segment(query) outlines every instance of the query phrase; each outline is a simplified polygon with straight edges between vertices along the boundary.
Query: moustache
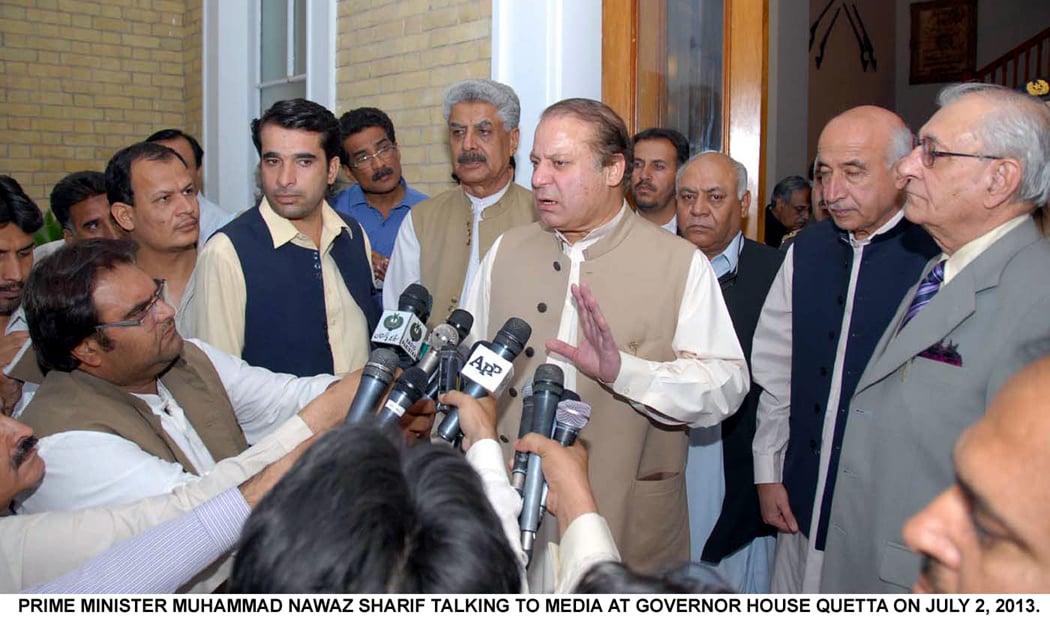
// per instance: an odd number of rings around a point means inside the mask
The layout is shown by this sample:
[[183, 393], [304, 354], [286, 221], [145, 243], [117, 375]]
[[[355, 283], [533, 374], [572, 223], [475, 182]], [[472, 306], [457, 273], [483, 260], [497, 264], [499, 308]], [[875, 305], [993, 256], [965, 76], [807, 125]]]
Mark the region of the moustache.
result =
[[635, 189], [647, 189], [654, 192], [656, 191], [655, 186], [648, 182], [642, 181], [634, 186]]
[[487, 158], [482, 152], [467, 151], [469, 152], [463, 152], [457, 159], [457, 164], [487, 163]]
[[392, 175], [394, 172], [392, 168], [387, 166], [385, 166], [376, 172], [372, 176], [372, 181], [375, 182], [388, 175]]
[[15, 453], [12, 458], [12, 467], [16, 470], [23, 464], [26, 458], [38, 442], [38, 438], [34, 436], [29, 436], [19, 441]]
[[15, 282], [11, 282], [0, 286], [0, 292], [10, 292], [20, 290], [24, 287], [24, 281], [17, 281]]

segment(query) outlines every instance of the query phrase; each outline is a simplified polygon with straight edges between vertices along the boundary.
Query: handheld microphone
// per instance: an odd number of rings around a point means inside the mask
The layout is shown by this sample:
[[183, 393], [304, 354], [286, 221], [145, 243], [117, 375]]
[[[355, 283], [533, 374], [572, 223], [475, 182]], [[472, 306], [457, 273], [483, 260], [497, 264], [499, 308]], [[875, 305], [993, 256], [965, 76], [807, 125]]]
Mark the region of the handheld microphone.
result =
[[428, 347], [416, 365], [430, 378], [438, 368], [440, 351], [446, 348], [455, 348], [460, 340], [457, 330], [449, 324], [443, 323], [433, 329], [426, 343]]
[[423, 397], [426, 387], [428, 375], [417, 367], [411, 367], [403, 372], [394, 385], [387, 400], [376, 414], [376, 420], [379, 427], [383, 428], [395, 425], [406, 410]]
[[[534, 409], [532, 376], [523, 384], [521, 392], [522, 400], [522, 413], [519, 427], [518, 440], [523, 437], [532, 430]], [[524, 451], [515, 451], [511, 475], [511, 485], [518, 491], [519, 495], [523, 494], [529, 454]]]
[[374, 414], [380, 401], [389, 387], [398, 366], [398, 355], [390, 349], [380, 348], [373, 350], [363, 370], [361, 380], [357, 391], [348, 410], [346, 422], [350, 424], [358, 424], [364, 422]]
[[[532, 432], [548, 437], [552, 429], [559, 400], [564, 388], [564, 374], [560, 367], [551, 363], [538, 366], [533, 376], [533, 394], [534, 408]], [[528, 463], [523, 496], [523, 504], [519, 522], [523, 549], [530, 562], [536, 534], [542, 517], [542, 497], [544, 482], [540, 456], [532, 453], [528, 459]]]
[[398, 310], [389, 310], [384, 312], [371, 338], [373, 346], [390, 348], [399, 354], [401, 368], [409, 368], [419, 357], [425, 334], [425, 324], [429, 316], [433, 298], [424, 286], [415, 283], [409, 285], [401, 294], [398, 301]]
[[471, 313], [462, 309], [457, 309], [452, 311], [446, 321], [447, 324], [455, 328], [459, 334], [459, 338], [458, 342], [463, 342], [469, 334], [473, 326], [474, 319]]
[[[468, 381], [461, 390], [478, 400], [489, 393], [499, 395], [511, 379], [513, 369], [512, 362], [520, 354], [531, 335], [531, 326], [521, 319], [513, 317], [508, 319], [496, 335], [490, 348], [483, 344], [475, 344], [460, 375]], [[437, 429], [438, 435], [447, 442], [454, 443], [460, 432], [458, 409], [452, 409]]]
[[[589, 421], [591, 413], [591, 405], [578, 400], [579, 395], [567, 389], [563, 394], [556, 413], [552, 438], [564, 447], [572, 446], [581, 430], [586, 426]], [[541, 519], [547, 508], [548, 485], [544, 481], [541, 499]], [[577, 398], [565, 398], [570, 394]]]

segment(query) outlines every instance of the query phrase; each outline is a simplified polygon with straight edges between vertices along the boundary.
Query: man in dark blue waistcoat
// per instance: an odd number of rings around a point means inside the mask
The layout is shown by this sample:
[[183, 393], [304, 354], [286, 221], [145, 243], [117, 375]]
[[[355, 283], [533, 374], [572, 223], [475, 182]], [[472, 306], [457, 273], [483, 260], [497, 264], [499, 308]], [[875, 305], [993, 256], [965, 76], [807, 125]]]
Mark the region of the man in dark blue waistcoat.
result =
[[179, 330], [238, 356], [253, 365], [302, 376], [324, 373], [343, 374], [363, 366], [369, 356], [369, 338], [381, 312], [376, 302], [368, 238], [357, 222], [334, 211], [324, 199], [340, 167], [340, 130], [335, 116], [321, 105], [302, 99], [279, 101], [251, 124], [253, 140], [261, 158], [259, 174], [264, 196], [257, 207], [247, 211], [216, 233], [203, 248], [179, 321]]
[[939, 252], [935, 243], [922, 229], [903, 219], [903, 196], [896, 187], [893, 165], [911, 149], [913, 137], [899, 116], [879, 107], [863, 106], [846, 111], [828, 122], [819, 137], [816, 170], [832, 218], [799, 232], [771, 288], [755, 330], [752, 357], [754, 382], [763, 388], [757, 412], [757, 428], [753, 443], [755, 478], [764, 520], [779, 530], [771, 588], [773, 592], [815, 592], [819, 587], [828, 514], [849, 401], [875, 346], [907, 291], [918, 279], [929, 258]]

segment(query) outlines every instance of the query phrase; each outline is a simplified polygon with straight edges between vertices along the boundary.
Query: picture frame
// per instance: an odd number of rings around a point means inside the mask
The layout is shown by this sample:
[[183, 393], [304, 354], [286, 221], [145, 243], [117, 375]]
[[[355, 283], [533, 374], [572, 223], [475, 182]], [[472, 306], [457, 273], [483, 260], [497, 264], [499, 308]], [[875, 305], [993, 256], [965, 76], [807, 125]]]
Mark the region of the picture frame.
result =
[[975, 72], [976, 66], [977, 0], [931, 0], [910, 5], [911, 11], [910, 67], [909, 84], [939, 83], [960, 81]]

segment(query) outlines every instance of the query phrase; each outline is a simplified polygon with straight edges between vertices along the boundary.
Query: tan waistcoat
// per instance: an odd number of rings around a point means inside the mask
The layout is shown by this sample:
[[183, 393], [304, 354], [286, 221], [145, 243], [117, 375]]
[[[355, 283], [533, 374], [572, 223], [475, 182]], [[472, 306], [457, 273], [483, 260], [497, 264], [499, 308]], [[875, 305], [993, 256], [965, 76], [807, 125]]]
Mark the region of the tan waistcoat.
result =
[[[452, 311], [458, 307], [469, 260], [473, 213], [469, 199], [461, 188], [456, 188], [421, 202], [412, 208], [412, 221], [420, 246], [420, 269], [421, 281], [434, 297], [429, 327], [442, 323]], [[479, 222], [479, 257], [483, 258], [496, 239], [509, 229], [537, 221], [538, 217], [531, 192], [512, 182], [503, 197], [493, 205], [485, 209]]]
[[[593, 407], [592, 418], [580, 436], [589, 450], [590, 477], [599, 510], [608, 521], [625, 562], [643, 570], [652, 570], [689, 559], [689, 534], [684, 478], [687, 443], [685, 428], [660, 425], [639, 413], [623, 398], [583, 374], [577, 374], [577, 393]], [[586, 251], [579, 279], [591, 286], [621, 350], [653, 362], [676, 359], [671, 347], [689, 267], [696, 248], [628, 211], [610, 233]], [[510, 457], [518, 434], [521, 410], [520, 387], [545, 360], [545, 341], [557, 335], [571, 265], [554, 234], [537, 223], [505, 233], [493, 268], [490, 295], [490, 334], [510, 316], [519, 316], [532, 326], [531, 349], [515, 361], [514, 393], [506, 392], [501, 403], [499, 426], [505, 456]], [[551, 538], [557, 523], [549, 516], [541, 529], [541, 536]]]
[[[40, 438], [67, 431], [94, 431], [117, 435], [135, 443], [146, 452], [166, 461], [179, 463], [187, 472], [198, 474], [193, 465], [162, 428], [160, 420], [145, 402], [108, 382], [78, 370], [68, 373], [54, 370], [48, 373], [33, 399], [26, 407], [22, 419]], [[216, 462], [239, 454], [248, 446], [221, 381], [211, 362], [200, 348], [187, 342], [180, 357], [160, 378], [174, 397]]]

